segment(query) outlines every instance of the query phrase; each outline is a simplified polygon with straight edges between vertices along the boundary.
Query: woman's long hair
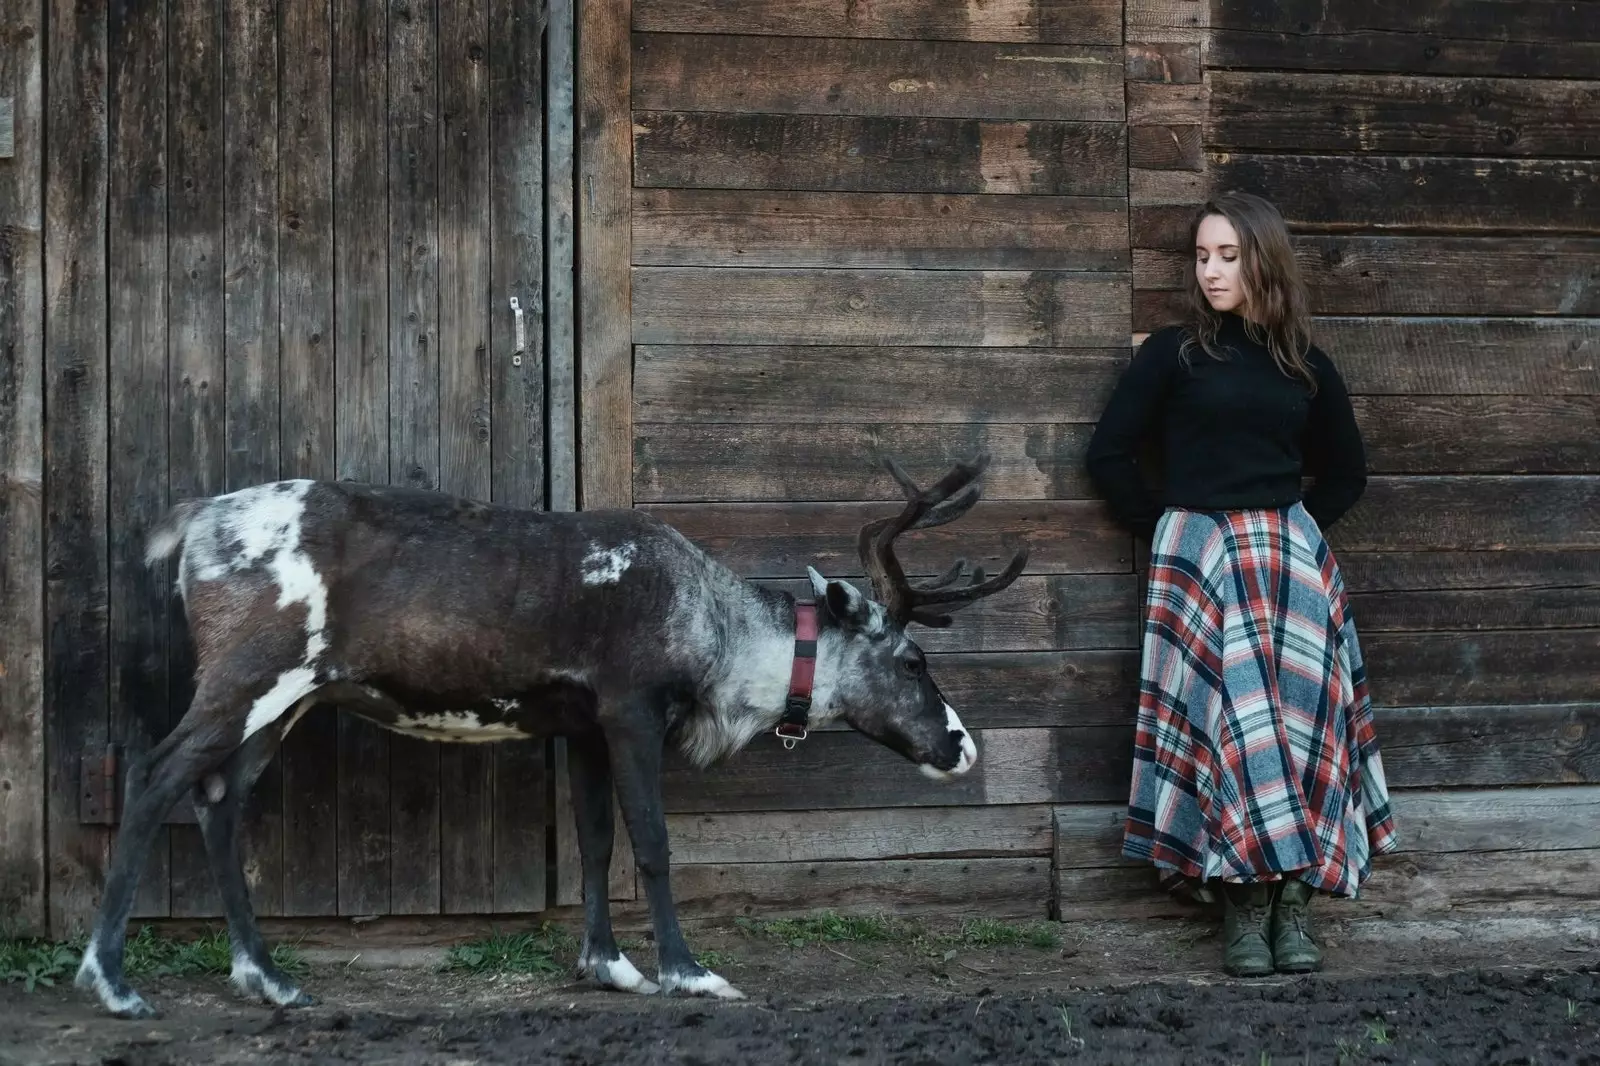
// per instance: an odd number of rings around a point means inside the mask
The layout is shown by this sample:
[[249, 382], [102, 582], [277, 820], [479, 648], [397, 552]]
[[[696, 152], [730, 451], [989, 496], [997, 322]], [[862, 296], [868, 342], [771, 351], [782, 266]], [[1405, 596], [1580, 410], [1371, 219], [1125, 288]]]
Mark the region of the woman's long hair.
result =
[[[1189, 252], [1193, 256], [1199, 227], [1204, 219], [1215, 214], [1227, 219], [1239, 235], [1240, 275], [1243, 285], [1243, 314], [1247, 336], [1267, 347], [1282, 372], [1303, 378], [1314, 392], [1316, 379], [1307, 359], [1311, 340], [1309, 299], [1283, 218], [1275, 206], [1260, 196], [1243, 192], [1225, 192], [1210, 199], [1197, 210], [1190, 223]], [[1185, 275], [1187, 336], [1179, 352], [1186, 358], [1189, 346], [1197, 342], [1212, 358], [1225, 358], [1216, 343], [1223, 316], [1207, 302], [1192, 258]]]

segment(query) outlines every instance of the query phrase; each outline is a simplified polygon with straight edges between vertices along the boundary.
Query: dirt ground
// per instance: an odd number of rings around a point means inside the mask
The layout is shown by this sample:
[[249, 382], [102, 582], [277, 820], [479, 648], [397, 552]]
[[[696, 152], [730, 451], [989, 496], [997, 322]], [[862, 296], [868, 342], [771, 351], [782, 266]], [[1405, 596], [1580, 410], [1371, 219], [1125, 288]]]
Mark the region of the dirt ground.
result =
[[[750, 998], [736, 1003], [620, 995], [555, 977], [453, 975], [436, 972], [438, 951], [320, 950], [303, 986], [321, 1000], [317, 1007], [286, 1011], [240, 1001], [223, 978], [145, 980], [136, 984], [163, 1015], [140, 1023], [109, 1018], [77, 990], [0, 987], [0, 1063], [171, 1066], [205, 1063], [553, 1063], [565, 1066], [728, 1066], [750, 1064], [995, 1064], [1112, 1063], [1265, 1066], [1270, 1063], [1600, 1064], [1600, 927], [1593, 923], [1501, 919], [1415, 925], [1375, 922], [1327, 925], [1327, 970], [1312, 977], [1234, 980], [1219, 973], [1217, 927], [1199, 923], [1065, 924], [1060, 947], [928, 949], [927, 944], [846, 942], [793, 948], [729, 927], [694, 928], [691, 942]], [[648, 946], [631, 954], [648, 974], [654, 961]]]

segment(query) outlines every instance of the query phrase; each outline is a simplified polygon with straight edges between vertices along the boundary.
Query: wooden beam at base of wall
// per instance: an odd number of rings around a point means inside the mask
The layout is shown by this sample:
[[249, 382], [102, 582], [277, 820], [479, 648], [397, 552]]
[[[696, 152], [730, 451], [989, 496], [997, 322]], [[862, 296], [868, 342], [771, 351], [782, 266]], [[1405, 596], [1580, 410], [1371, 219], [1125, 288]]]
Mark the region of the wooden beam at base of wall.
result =
[[[1329, 916], [1415, 918], [1468, 914], [1593, 913], [1600, 910], [1593, 888], [1600, 875], [1600, 787], [1564, 787], [1451, 792], [1395, 792], [1392, 798], [1402, 851], [1378, 857], [1359, 900], [1319, 901], [1319, 912]], [[1053, 912], [1063, 920], [1200, 916], [1207, 910], [1178, 900], [1157, 889], [1153, 867], [1120, 855], [1125, 808], [1121, 806], [1063, 807], [1056, 811]]]

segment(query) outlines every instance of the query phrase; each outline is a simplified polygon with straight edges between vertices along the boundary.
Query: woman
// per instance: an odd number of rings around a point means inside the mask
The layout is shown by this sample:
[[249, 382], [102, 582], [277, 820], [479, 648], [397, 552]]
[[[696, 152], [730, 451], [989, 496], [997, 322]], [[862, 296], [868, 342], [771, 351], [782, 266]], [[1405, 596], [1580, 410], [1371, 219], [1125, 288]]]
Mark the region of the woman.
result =
[[[1190, 226], [1195, 268], [1186, 272], [1186, 321], [1150, 334], [1113, 391], [1089, 445], [1088, 470], [1120, 520], [1151, 541], [1137, 733], [1123, 854], [1154, 863], [1165, 887], [1209, 903], [1219, 884], [1224, 905], [1224, 970], [1239, 977], [1316, 970], [1322, 963], [1308, 915], [1313, 892], [1352, 897], [1371, 871], [1371, 855], [1394, 850], [1397, 844], [1357, 638], [1338, 565], [1322, 535], [1365, 490], [1365, 454], [1344, 383], [1329, 357], [1311, 343], [1308, 301], [1283, 220], [1273, 205], [1254, 195], [1229, 192], [1202, 206]], [[1147, 435], [1155, 436], [1165, 473], [1160, 495], [1148, 490], [1137, 452]], [[1315, 480], [1302, 496], [1302, 474]]]

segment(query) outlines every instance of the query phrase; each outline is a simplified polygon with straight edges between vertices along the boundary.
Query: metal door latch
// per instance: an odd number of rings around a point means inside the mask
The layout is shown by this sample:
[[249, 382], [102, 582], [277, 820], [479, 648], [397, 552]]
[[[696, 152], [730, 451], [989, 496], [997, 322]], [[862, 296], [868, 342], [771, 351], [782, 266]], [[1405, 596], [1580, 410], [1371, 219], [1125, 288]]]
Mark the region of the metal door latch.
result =
[[514, 315], [515, 345], [512, 360], [512, 366], [522, 366], [522, 353], [525, 349], [525, 335], [524, 318], [518, 297], [512, 295], [509, 302]]

